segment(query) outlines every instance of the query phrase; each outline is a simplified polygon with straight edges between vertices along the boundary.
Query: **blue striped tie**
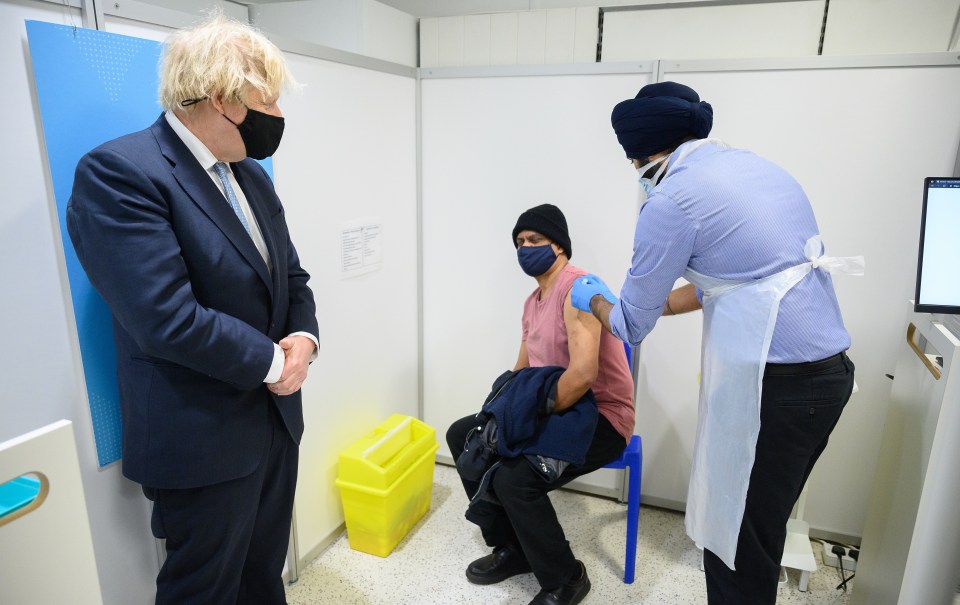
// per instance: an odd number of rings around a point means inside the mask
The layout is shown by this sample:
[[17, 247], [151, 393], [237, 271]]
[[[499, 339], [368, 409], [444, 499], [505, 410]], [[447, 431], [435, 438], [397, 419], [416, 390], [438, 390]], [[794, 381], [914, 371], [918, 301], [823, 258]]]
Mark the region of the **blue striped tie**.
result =
[[240, 206], [235, 193], [228, 179], [226, 164], [222, 162], [214, 163], [214, 169], [219, 177], [222, 184], [228, 201], [247, 233], [250, 234], [250, 228], [245, 216]]

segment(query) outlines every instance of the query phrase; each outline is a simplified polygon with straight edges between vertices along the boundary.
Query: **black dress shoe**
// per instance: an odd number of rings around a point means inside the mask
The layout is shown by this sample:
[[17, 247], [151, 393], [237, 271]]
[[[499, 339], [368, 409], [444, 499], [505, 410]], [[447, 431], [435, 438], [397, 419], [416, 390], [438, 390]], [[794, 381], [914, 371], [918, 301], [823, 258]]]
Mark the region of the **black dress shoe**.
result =
[[580, 574], [577, 579], [552, 590], [541, 590], [531, 602], [529, 605], [575, 605], [581, 602], [590, 590], [591, 585], [583, 564], [578, 560], [578, 564], [580, 568]]
[[511, 544], [506, 546], [496, 548], [493, 552], [470, 563], [466, 571], [466, 576], [471, 583], [484, 585], [497, 583], [515, 575], [532, 572], [531, 567], [521, 551], [516, 545]]

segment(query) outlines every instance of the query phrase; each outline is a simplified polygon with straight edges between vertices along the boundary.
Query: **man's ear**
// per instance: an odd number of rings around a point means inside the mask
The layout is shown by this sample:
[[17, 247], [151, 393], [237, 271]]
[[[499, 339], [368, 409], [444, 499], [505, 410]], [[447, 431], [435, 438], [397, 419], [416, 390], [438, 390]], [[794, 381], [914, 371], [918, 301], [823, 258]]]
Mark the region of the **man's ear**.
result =
[[220, 113], [225, 113], [224, 108], [223, 97], [223, 93], [217, 93], [215, 94], [211, 94], [209, 97], [211, 105]]

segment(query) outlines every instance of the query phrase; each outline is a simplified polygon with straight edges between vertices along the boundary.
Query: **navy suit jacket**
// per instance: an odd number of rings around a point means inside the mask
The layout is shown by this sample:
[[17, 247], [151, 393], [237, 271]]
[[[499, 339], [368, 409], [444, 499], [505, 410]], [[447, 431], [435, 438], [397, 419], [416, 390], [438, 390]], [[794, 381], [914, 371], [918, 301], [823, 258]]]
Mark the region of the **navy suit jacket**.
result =
[[318, 335], [315, 302], [288, 232], [284, 211], [268, 176], [259, 164], [249, 159], [230, 165], [260, 226], [273, 266], [269, 269], [218, 187], [162, 116], [150, 128], [111, 141], [86, 154], [78, 164], [72, 195], [67, 208], [67, 227], [81, 264], [95, 289], [103, 296], [113, 314], [122, 423], [123, 475], [148, 487], [173, 489], [203, 486], [242, 477], [254, 471], [270, 446], [270, 406], [276, 406], [292, 438], [299, 443], [303, 430], [301, 392], [279, 398], [262, 383], [272, 364], [275, 343], [296, 330]]

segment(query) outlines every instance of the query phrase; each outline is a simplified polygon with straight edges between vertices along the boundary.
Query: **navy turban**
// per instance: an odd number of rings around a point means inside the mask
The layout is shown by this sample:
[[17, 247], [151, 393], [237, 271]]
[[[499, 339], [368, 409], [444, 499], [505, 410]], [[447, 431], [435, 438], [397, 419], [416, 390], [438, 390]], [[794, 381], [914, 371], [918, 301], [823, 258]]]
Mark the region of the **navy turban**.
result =
[[625, 100], [616, 105], [611, 116], [612, 126], [628, 158], [641, 160], [672, 148], [688, 137], [705, 138], [712, 128], [713, 110], [709, 103], [700, 101], [699, 95], [690, 87], [674, 82], [662, 82], [643, 86], [634, 99]]

